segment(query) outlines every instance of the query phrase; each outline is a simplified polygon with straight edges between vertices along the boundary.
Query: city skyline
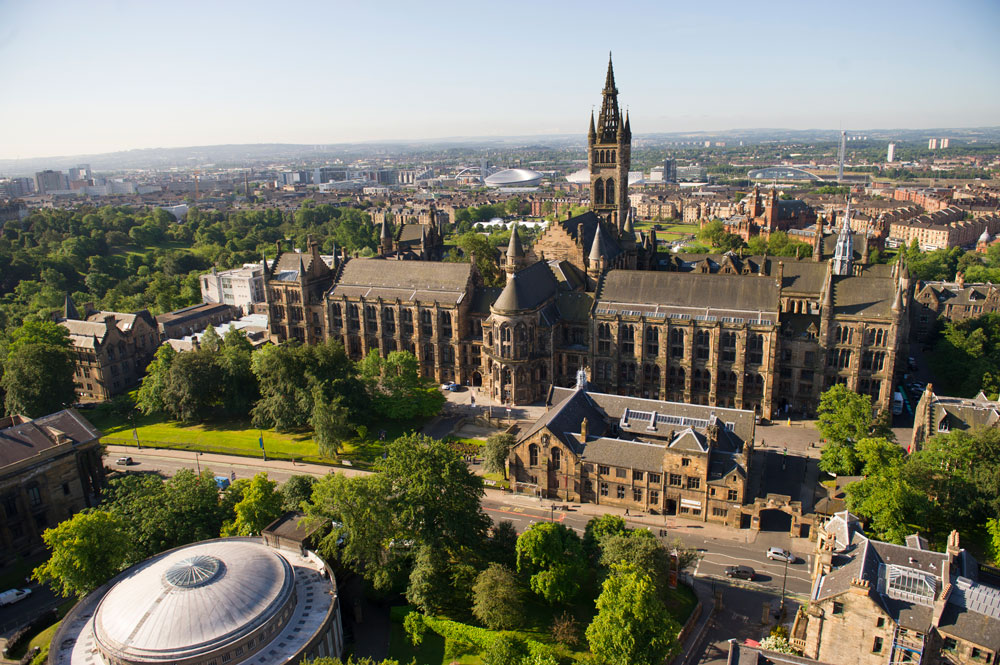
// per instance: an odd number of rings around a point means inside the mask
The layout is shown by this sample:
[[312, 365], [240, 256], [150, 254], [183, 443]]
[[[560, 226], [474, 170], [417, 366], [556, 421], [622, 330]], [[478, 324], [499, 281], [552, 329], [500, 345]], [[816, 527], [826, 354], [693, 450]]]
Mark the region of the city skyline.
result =
[[[662, 7], [653, 3], [630, 3], [613, 12], [600, 3], [507, 4], [483, 8], [440, 2], [426, 8], [386, 3], [377, 8], [303, 4], [279, 15], [265, 4], [200, 6], [187, 2], [144, 6], [113, 3], [0, 5], [0, 53], [7, 65], [0, 77], [4, 90], [16, 91], [0, 103], [0, 160], [162, 147], [266, 143], [324, 144], [585, 133], [588, 109], [600, 101], [599, 79], [611, 49], [623, 107], [630, 109], [635, 134], [762, 127], [787, 128], [963, 127], [997, 125], [1000, 113], [1000, 49], [988, 32], [1000, 19], [996, 3], [971, 0], [952, 10], [927, 1], [908, 6], [905, 15], [887, 4], [846, 3], [837, 11], [780, 3], [748, 15], [743, 6], [727, 2], [710, 14], [695, 7]], [[962, 90], [961, 99], [940, 93]]]

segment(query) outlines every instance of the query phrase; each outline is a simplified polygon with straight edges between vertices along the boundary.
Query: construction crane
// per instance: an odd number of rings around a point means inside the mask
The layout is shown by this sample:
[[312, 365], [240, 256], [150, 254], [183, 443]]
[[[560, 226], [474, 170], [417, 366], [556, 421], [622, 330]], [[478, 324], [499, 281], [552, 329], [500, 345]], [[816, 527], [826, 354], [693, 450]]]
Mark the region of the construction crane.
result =
[[837, 180], [838, 184], [843, 181], [846, 146], [846, 130], [842, 130], [841, 133], [838, 162], [838, 169]]

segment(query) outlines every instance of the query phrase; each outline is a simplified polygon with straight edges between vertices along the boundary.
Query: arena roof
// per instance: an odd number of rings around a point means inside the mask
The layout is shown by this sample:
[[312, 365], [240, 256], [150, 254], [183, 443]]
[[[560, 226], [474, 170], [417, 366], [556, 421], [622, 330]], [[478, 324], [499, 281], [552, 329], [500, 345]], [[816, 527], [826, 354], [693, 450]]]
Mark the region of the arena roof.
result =
[[531, 187], [539, 184], [544, 174], [530, 169], [519, 169], [509, 169], [498, 172], [487, 177], [484, 182], [487, 186], [496, 187], [508, 187], [512, 186], [521, 187]]
[[794, 180], [803, 180], [822, 181], [823, 179], [813, 173], [797, 167], [779, 166], [761, 168], [748, 171], [748, 179], [753, 180], [777, 180], [781, 181]]

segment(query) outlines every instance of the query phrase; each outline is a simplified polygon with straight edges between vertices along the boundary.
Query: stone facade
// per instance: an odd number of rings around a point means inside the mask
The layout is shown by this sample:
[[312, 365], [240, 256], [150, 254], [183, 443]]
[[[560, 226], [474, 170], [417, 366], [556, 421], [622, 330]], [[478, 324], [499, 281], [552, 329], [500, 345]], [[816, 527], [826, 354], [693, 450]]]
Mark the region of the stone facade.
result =
[[524, 432], [511, 451], [508, 464], [514, 491], [572, 502], [590, 502], [657, 514], [677, 515], [697, 520], [723, 523], [738, 529], [741, 525], [755, 424], [753, 412], [665, 402], [587, 391], [584, 378], [576, 389], [551, 388], [545, 400], [550, 410]]
[[67, 295], [63, 316], [57, 322], [68, 330], [75, 367], [74, 382], [78, 399], [82, 402], [96, 402], [105, 401], [136, 387], [160, 343], [160, 335], [153, 317], [145, 310], [135, 313], [100, 312], [88, 311], [82, 319]]
[[921, 282], [917, 284], [914, 297], [914, 306], [911, 311], [911, 325], [916, 339], [921, 341], [927, 339], [934, 330], [938, 319], [949, 321], [959, 321], [978, 317], [984, 314], [1000, 312], [1000, 286], [992, 284], [966, 284], [960, 272], [956, 282]]
[[914, 410], [914, 423], [909, 450], [913, 452], [921, 449], [926, 440], [940, 433], [985, 428], [1000, 428], [1000, 401], [990, 400], [982, 391], [973, 398], [952, 397], [934, 394], [933, 384], [927, 384]]
[[309, 344], [321, 343], [329, 336], [324, 296], [332, 286], [337, 272], [343, 265], [344, 259], [335, 255], [332, 269], [323, 261], [319, 253], [319, 244], [309, 238], [308, 253], [282, 252], [280, 240], [277, 244], [278, 257], [264, 270], [265, 295], [268, 307], [268, 320], [270, 339], [276, 343], [293, 339]]
[[0, 562], [8, 563], [18, 556], [27, 556], [43, 549], [42, 532], [75, 514], [78, 510], [96, 505], [98, 492], [104, 482], [104, 476], [98, 431], [75, 410], [70, 409], [33, 420], [15, 415], [0, 419], [0, 438], [6, 443], [0, 450]]
[[959, 547], [958, 532], [952, 532], [945, 552], [930, 551], [925, 540], [915, 534], [907, 537], [905, 546], [867, 539], [856, 517], [844, 511], [834, 516], [819, 530], [814, 561], [812, 593], [808, 606], [797, 614], [791, 632], [791, 644], [809, 658], [830, 662], [869, 665], [913, 663], [947, 663], [956, 664], [993, 663], [1000, 648], [1000, 589], [981, 575], [981, 565], [966, 551]]

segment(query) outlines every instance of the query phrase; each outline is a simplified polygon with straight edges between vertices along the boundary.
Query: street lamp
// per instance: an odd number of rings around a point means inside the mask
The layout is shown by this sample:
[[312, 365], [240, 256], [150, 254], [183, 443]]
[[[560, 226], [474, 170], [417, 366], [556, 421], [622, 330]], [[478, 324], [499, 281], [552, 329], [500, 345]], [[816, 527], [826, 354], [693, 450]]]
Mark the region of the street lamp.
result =
[[196, 452], [196, 461], [198, 473], [199, 477], [201, 473], [200, 466], [200, 457], [202, 453], [200, 452]]
[[783, 579], [782, 591], [780, 607], [779, 614], [780, 612], [780, 617], [784, 618], [784, 611], [786, 587], [787, 576], [788, 558], [785, 558], [784, 572]]

